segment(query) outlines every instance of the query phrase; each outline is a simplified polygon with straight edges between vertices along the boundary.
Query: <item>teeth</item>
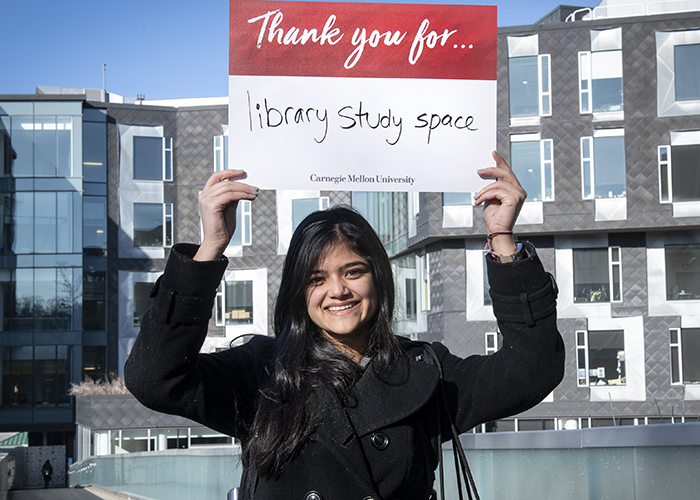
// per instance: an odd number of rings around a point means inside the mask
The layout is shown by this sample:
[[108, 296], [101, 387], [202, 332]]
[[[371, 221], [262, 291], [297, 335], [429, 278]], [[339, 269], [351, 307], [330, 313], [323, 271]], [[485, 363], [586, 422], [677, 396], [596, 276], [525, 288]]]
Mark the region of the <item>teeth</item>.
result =
[[344, 310], [353, 307], [353, 304], [347, 304], [349, 305], [339, 306], [334, 306], [328, 307], [328, 310], [332, 312], [335, 312]]

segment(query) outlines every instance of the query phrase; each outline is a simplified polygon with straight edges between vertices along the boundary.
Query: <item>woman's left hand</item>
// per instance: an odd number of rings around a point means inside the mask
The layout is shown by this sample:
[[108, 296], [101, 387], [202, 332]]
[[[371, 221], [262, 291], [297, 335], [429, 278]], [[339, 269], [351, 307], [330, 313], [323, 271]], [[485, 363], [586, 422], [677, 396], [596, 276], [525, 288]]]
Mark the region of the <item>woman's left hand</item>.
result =
[[[484, 218], [487, 234], [512, 231], [519, 213], [526, 198], [527, 194], [520, 184], [517, 178], [505, 160], [494, 151], [492, 155], [497, 165], [478, 172], [482, 179], [496, 179], [484, 188], [475, 196], [475, 205], [484, 204]], [[492, 239], [492, 248], [495, 253], [501, 255], [509, 255], [516, 253], [517, 249], [512, 235], [500, 235]]]

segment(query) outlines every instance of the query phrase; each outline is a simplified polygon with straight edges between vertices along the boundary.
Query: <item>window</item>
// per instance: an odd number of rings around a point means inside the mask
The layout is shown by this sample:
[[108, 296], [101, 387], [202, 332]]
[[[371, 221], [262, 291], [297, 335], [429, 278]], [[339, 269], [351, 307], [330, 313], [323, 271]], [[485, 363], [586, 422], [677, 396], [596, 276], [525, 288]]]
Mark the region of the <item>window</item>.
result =
[[581, 137], [582, 188], [582, 199], [616, 198], [626, 196], [626, 179], [624, 133], [623, 129], [607, 129], [595, 131], [593, 137]]
[[501, 349], [503, 342], [502, 335], [498, 332], [485, 332], [485, 354], [489, 355], [494, 353]]
[[658, 116], [683, 116], [700, 114], [700, 70], [697, 63], [700, 53], [700, 30], [689, 31], [656, 32], [657, 61], [657, 106]]
[[554, 201], [553, 157], [553, 143], [552, 139], [540, 140], [537, 134], [511, 135], [511, 168], [528, 194], [527, 201]]
[[47, 346], [1, 346], [3, 367], [2, 382], [2, 406], [25, 406], [40, 405], [44, 407], [68, 406], [70, 402], [67, 392], [69, 387], [70, 359], [70, 351], [68, 346], [62, 345], [51, 345]]
[[[2, 120], [9, 133], [10, 144], [15, 156], [11, 163], [11, 173], [13, 177], [68, 177], [80, 175], [81, 165], [75, 161], [80, 157], [80, 149], [81, 133], [75, 134], [75, 130], [82, 131], [82, 103], [29, 103], [28, 116], [5, 116]], [[32, 105], [36, 116], [31, 115]]]
[[579, 52], [579, 84], [580, 110], [581, 114], [588, 113], [601, 114], [600, 119], [623, 119], [623, 116], [611, 116], [611, 113], [618, 113], [623, 111], [624, 106], [622, 73], [623, 69], [622, 58], [622, 38], [621, 27], [608, 30], [591, 30], [590, 34], [592, 51]]
[[228, 148], [229, 144], [228, 125], [223, 125], [223, 135], [215, 136], [214, 139], [214, 171], [216, 172], [228, 169]]
[[509, 94], [511, 125], [527, 124], [520, 123], [518, 119], [545, 116], [551, 116], [552, 112], [551, 103], [551, 67], [549, 54], [539, 54], [539, 47], [538, 34], [524, 37], [508, 37], [508, 54]]
[[397, 253], [401, 247], [401, 243], [408, 233], [408, 208], [407, 193], [401, 192], [356, 192], [352, 193], [353, 207], [365, 217], [370, 223], [387, 249], [388, 254]]
[[442, 196], [443, 205], [442, 220], [442, 228], [473, 227], [472, 193], [444, 192]]
[[133, 178], [136, 180], [149, 180], [168, 181], [172, 180], [172, 138], [166, 137], [133, 136]]
[[105, 258], [85, 256], [83, 265], [82, 286], [83, 291], [82, 306], [83, 330], [88, 331], [106, 331], [106, 285], [107, 263]]
[[107, 206], [106, 197], [102, 196], [83, 196], [83, 252], [90, 255], [106, 255], [107, 247], [107, 237], [106, 233], [107, 219]]
[[133, 327], [140, 327], [142, 319], [144, 314], [152, 304], [152, 298], [150, 297], [150, 293], [154, 285], [152, 282], [133, 282]]
[[230, 245], [251, 245], [252, 236], [251, 219], [251, 209], [252, 203], [248, 200], [239, 201], [236, 216], [237, 218], [236, 229], [230, 241]]
[[691, 245], [670, 245], [665, 247], [665, 265], [667, 300], [671, 301], [680, 300], [691, 300], [700, 299], [700, 245], [695, 244]]
[[[670, 132], [671, 144], [659, 146], [658, 151], [660, 203], [672, 203], [695, 202], [700, 201], [700, 155], [700, 131], [689, 131], [675, 132]], [[691, 213], [680, 213], [674, 208], [674, 215], [697, 215], [697, 209]]]
[[2, 299], [3, 331], [25, 331], [68, 330], [77, 329], [79, 320], [75, 315], [81, 296], [80, 268], [40, 268], [38, 269], [5, 269], [0, 274], [0, 294]]
[[611, 247], [609, 248], [573, 249], [574, 302], [578, 303], [601, 302], [622, 302], [621, 269], [621, 247]]
[[217, 325], [246, 325], [253, 324], [253, 280], [247, 280], [245, 281], [224, 281], [217, 290], [216, 309], [215, 317]]
[[133, 235], [133, 239], [134, 247], [168, 247], [172, 245], [172, 204], [168, 203], [164, 204], [158, 203], [134, 203], [133, 210], [134, 217], [133, 222], [134, 226]]
[[85, 380], [88, 378], [92, 380], [104, 380], [106, 377], [106, 347], [102, 346], [82, 346], [82, 376], [81, 380]]
[[69, 191], [63, 192], [20, 192], [0, 194], [5, 215], [2, 222], [3, 244], [2, 252], [18, 254], [31, 254], [78, 253], [82, 252], [81, 232], [81, 217], [80, 193]]
[[671, 366], [671, 381], [673, 385], [690, 384], [700, 384], [700, 328], [672, 328], [670, 332]]
[[93, 110], [87, 109], [84, 111], [83, 134], [83, 180], [87, 182], [96, 182], [105, 183], [107, 180], [107, 168], [106, 164], [107, 150], [107, 133], [106, 116], [103, 110]]
[[422, 256], [417, 256], [418, 271], [420, 284], [421, 311], [429, 311], [431, 306], [430, 297], [430, 263], [429, 254], [427, 253]]
[[624, 340], [624, 330], [610, 330], [608, 331], [576, 331], [577, 347], [577, 366], [578, 380], [577, 385], [581, 387], [588, 386], [611, 385], [626, 385], [625, 351]]
[[324, 210], [328, 208], [329, 197], [320, 197], [318, 198], [310, 198], [292, 199], [292, 231], [294, 231], [303, 220], [307, 216], [313, 212], [320, 210]]

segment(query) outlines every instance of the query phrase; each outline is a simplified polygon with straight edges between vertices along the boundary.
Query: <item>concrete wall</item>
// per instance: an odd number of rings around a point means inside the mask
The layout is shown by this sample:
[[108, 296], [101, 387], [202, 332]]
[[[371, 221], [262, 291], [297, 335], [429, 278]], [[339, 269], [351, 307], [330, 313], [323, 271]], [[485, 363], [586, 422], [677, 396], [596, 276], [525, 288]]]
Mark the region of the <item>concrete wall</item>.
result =
[[12, 487], [15, 474], [15, 461], [14, 457], [7, 453], [0, 453], [0, 500], [6, 500], [8, 490]]
[[49, 460], [53, 469], [50, 487], [64, 487], [66, 484], [66, 448], [64, 444], [60, 446], [24, 447], [17, 447], [9, 453], [15, 459], [16, 467], [13, 489], [38, 488], [43, 488], [44, 484], [43, 477], [41, 471], [46, 460]]

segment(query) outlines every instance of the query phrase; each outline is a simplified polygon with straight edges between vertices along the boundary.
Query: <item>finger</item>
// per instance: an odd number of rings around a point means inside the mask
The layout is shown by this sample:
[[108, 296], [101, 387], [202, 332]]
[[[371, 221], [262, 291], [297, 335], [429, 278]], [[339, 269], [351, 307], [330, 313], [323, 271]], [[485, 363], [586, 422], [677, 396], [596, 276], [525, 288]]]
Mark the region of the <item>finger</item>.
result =
[[205, 189], [211, 186], [224, 180], [233, 179], [241, 179], [247, 177], [246, 172], [242, 170], [230, 169], [226, 169], [221, 171], [215, 172], [209, 177], [205, 185]]
[[512, 170], [511, 169], [509, 165], [501, 155], [500, 155], [495, 151], [493, 151], [492, 154], [493, 159], [495, 160], [499, 168], [503, 168], [508, 170]]

